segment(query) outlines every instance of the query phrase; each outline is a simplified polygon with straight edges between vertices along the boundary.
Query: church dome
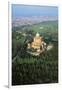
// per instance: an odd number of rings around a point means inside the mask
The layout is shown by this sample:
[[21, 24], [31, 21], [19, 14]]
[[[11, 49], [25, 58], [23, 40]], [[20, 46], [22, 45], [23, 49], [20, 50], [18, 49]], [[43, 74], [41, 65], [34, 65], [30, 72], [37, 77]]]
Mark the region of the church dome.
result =
[[39, 37], [40, 36], [39, 33], [36, 33], [36, 37]]

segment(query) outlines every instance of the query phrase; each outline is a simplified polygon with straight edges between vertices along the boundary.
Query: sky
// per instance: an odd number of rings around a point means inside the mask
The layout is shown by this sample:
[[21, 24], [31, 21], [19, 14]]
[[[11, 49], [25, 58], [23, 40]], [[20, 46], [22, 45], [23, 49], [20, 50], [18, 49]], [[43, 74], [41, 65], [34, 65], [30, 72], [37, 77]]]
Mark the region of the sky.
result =
[[34, 5], [36, 6], [32, 5], [26, 5], [16, 4], [12, 4], [12, 17], [25, 17], [38, 16], [58, 16], [58, 8], [55, 6], [38, 6]]

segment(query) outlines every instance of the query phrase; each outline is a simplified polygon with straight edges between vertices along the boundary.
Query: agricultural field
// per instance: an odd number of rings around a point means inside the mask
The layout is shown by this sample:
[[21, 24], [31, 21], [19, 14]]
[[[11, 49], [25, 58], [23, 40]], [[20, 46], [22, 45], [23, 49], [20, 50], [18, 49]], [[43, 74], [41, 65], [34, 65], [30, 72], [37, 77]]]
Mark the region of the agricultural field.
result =
[[[16, 85], [35, 84], [52, 83], [58, 83], [58, 21], [43, 21], [43, 22], [36, 24], [28, 25], [24, 25], [16, 27], [12, 27], [12, 85]], [[28, 52], [27, 54], [27, 43], [31, 41], [32, 41], [33, 37], [35, 36], [37, 32], [41, 35], [39, 36], [43, 36], [44, 40], [48, 46], [48, 44], [51, 44], [53, 45], [53, 48], [51, 50], [47, 51], [46, 51], [42, 53], [38, 56], [34, 56], [29, 54]]]

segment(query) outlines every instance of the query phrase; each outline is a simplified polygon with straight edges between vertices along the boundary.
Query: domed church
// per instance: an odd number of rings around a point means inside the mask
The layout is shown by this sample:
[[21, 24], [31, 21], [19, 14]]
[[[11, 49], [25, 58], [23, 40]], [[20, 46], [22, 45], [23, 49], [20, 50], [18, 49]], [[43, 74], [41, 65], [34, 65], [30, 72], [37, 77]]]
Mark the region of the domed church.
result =
[[42, 37], [40, 37], [39, 33], [37, 33], [33, 40], [32, 44], [31, 42], [31, 47], [35, 49], [40, 49], [41, 44], [42, 40]]
[[44, 51], [46, 48], [46, 44], [43, 40], [43, 37], [39, 35], [41, 34], [37, 33], [36, 34], [34, 38], [33, 37], [33, 42], [29, 43], [28, 44], [27, 48], [29, 49], [33, 48], [32, 49], [36, 50], [36, 52], [40, 52], [40, 53]]

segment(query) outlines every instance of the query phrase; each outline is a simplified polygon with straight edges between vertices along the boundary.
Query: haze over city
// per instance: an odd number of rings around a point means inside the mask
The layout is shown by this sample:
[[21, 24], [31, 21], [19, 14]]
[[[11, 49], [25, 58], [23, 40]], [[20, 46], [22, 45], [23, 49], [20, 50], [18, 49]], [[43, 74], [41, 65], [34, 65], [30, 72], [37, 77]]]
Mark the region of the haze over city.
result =
[[12, 25], [14, 26], [25, 25], [29, 24], [30, 25], [44, 21], [58, 20], [58, 8], [54, 6], [55, 7], [51, 6], [44, 6], [30, 5], [24, 5], [16, 4], [12, 4]]

